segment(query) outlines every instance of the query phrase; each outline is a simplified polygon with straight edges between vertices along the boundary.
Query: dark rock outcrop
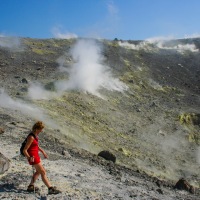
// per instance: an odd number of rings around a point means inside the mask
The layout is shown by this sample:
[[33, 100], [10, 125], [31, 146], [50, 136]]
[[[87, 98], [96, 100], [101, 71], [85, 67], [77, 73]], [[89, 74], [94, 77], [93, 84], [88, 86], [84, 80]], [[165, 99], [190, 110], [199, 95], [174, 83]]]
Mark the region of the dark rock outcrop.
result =
[[113, 162], [114, 164], [116, 161], [116, 156], [110, 152], [105, 150], [103, 151], [102, 151], [97, 155], [105, 159]]
[[180, 190], [185, 190], [193, 194], [195, 193], [195, 188], [191, 185], [183, 178], [181, 178], [176, 184], [174, 188]]

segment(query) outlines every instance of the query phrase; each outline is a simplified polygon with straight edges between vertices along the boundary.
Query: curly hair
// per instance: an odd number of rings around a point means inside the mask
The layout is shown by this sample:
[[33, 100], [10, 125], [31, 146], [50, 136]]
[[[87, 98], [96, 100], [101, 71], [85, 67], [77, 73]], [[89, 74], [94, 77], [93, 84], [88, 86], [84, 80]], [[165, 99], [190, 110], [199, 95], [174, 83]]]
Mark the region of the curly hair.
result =
[[33, 125], [32, 130], [34, 132], [37, 130], [39, 130], [44, 128], [44, 125], [42, 121], [39, 121], [37, 122]]

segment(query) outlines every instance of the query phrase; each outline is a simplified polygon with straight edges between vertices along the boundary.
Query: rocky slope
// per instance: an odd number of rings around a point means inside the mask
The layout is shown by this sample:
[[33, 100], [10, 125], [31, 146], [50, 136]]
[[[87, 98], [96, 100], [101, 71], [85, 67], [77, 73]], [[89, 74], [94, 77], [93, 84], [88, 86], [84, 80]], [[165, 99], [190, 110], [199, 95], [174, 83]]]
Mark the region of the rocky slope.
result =
[[[19, 157], [18, 147], [34, 122], [39, 119], [44, 121], [46, 125], [45, 131], [41, 136], [41, 144], [47, 149], [51, 156], [49, 161], [44, 161], [52, 179], [58, 184], [63, 191], [62, 198], [81, 199], [181, 199], [198, 199], [198, 189], [196, 194], [174, 190], [173, 186], [182, 176], [192, 185], [198, 188], [200, 179], [199, 169], [200, 155], [199, 145], [200, 141], [200, 73], [199, 58], [200, 39], [193, 39], [169, 41], [113, 41], [84, 39], [80, 40], [57, 40], [53, 39], [43, 40], [22, 38], [15, 42], [8, 38], [1, 38], [0, 47], [0, 84], [1, 88], [0, 101], [0, 127], [6, 131], [1, 134], [1, 152], [11, 159], [12, 168], [1, 177], [2, 198], [16, 195], [20, 198], [33, 198], [24, 192], [25, 185], [29, 182], [24, 178], [32, 172], [23, 159]], [[115, 165], [96, 156], [101, 150], [108, 150], [116, 156], [117, 160]], [[67, 150], [69, 158], [62, 155], [63, 150]], [[45, 188], [42, 189], [39, 199], [45, 192]]]

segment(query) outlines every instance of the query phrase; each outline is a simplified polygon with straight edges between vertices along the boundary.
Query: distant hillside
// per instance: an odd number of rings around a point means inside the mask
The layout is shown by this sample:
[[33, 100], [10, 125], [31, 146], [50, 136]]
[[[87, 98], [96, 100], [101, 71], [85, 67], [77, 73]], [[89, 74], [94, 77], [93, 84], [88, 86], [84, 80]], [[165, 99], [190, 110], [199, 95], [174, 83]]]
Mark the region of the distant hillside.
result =
[[46, 40], [26, 38], [20, 38], [14, 42], [4, 38], [0, 38], [0, 85], [2, 89], [0, 96], [1, 125], [5, 124], [7, 119], [27, 120], [27, 124], [36, 119], [42, 119], [47, 125], [47, 132], [54, 135], [64, 142], [72, 144], [96, 154], [102, 150], [108, 150], [117, 156], [117, 163], [141, 170], [153, 176], [170, 179], [185, 177], [199, 183], [200, 177], [199, 173], [200, 155], [200, 44], [200, 38], [192, 39], [165, 41], [122, 41], [115, 39], [114, 41], [82, 39], [65, 40], [51, 39]]

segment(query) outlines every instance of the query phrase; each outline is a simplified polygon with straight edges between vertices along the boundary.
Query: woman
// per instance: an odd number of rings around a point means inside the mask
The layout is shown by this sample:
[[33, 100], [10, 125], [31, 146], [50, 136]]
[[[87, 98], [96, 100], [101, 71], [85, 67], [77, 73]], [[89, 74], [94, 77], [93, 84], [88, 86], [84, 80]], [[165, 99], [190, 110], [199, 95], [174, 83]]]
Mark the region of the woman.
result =
[[44, 126], [43, 122], [39, 121], [38, 122], [34, 124], [32, 128], [32, 132], [33, 134], [29, 134], [27, 138], [27, 142], [23, 151], [23, 152], [27, 159], [30, 165], [33, 165], [36, 170], [36, 172], [34, 173], [29, 186], [28, 185], [27, 191], [32, 192], [39, 190], [38, 188], [34, 186], [35, 181], [38, 179], [39, 175], [41, 175], [42, 180], [44, 183], [48, 188], [48, 194], [57, 194], [61, 192], [62, 191], [57, 190], [56, 187], [52, 187], [52, 186], [46, 175], [46, 172], [41, 162], [39, 154], [39, 151], [43, 154], [45, 158], [48, 158], [47, 154], [45, 152], [38, 144], [38, 137], [39, 133], [43, 130]]

